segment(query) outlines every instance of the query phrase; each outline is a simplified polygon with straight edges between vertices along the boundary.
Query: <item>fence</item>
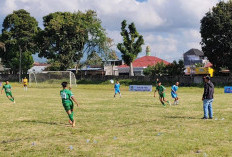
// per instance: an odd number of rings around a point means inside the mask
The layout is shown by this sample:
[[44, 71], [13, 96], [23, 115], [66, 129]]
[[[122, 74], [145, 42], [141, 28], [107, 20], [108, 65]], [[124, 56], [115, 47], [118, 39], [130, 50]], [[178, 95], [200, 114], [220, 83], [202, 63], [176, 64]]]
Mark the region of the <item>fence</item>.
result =
[[[157, 77], [160, 81], [165, 84], [172, 84], [176, 82], [176, 81], [180, 82], [181, 85], [188, 86], [199, 84], [203, 84], [203, 80], [202, 76], [174, 76], [176, 77], [170, 76], [164, 76], [158, 77], [160, 76], [155, 77], [139, 76], [132, 76], [134, 77], [126, 76], [101, 76], [97, 75], [99, 76], [87, 76], [77, 77], [77, 80], [82, 80], [101, 81], [106, 81], [111, 79], [118, 80], [129, 79], [133, 81], [148, 83], [154, 83]], [[211, 79], [211, 81], [216, 85], [232, 85], [232, 77], [228, 76], [216, 76]]]
[[[18, 82], [19, 80], [19, 75], [17, 74], [0, 74], [0, 82], [3, 82], [7, 80], [11, 82]], [[23, 78], [26, 77], [28, 78], [28, 75], [23, 74], [21, 77]]]
[[[106, 76], [97, 75], [93, 76], [83, 76], [81, 77], [77, 76], [77, 80], [82, 80], [80, 79], [95, 81], [106, 81], [111, 79], [118, 80], [129, 79], [133, 81], [148, 83], [154, 83], [157, 77], [158, 78], [159, 78], [162, 83], [167, 84], [172, 84], [178, 81], [182, 84], [180, 85], [190, 86], [196, 84], [202, 84], [203, 82], [202, 76], [179, 76], [175, 77], [169, 76], [153, 77], [141, 76], [132, 76], [134, 77], [126, 76]], [[216, 76], [211, 79], [214, 84], [217, 85], [232, 85], [232, 77], [230, 76]], [[7, 80], [17, 82], [18, 80], [18, 75], [12, 74], [0, 74], [0, 82], [6, 81]], [[28, 79], [28, 75], [22, 75], [22, 79], [23, 77], [27, 77]]]

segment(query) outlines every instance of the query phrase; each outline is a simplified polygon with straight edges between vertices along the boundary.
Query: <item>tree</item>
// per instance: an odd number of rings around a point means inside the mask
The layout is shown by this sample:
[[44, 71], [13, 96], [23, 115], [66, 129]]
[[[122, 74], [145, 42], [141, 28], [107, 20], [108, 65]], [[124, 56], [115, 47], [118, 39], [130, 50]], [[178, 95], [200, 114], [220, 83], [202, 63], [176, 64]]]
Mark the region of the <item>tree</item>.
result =
[[90, 66], [101, 66], [103, 62], [102, 63], [102, 58], [95, 52], [97, 51], [93, 51], [90, 55], [89, 54], [85, 63], [85, 65]]
[[118, 58], [118, 57], [115, 51], [113, 50], [112, 49], [113, 45], [114, 47], [113, 40], [114, 39], [108, 38], [107, 38], [105, 42], [104, 51], [102, 55], [102, 56], [105, 61], [110, 60], [117, 60]]
[[77, 64], [76, 69], [77, 69], [81, 59], [85, 52], [90, 52], [94, 51], [101, 52], [103, 51], [103, 46], [106, 39], [106, 34], [104, 29], [102, 28], [100, 19], [98, 19], [96, 14], [93, 10], [89, 10], [85, 13], [79, 12], [72, 13], [68, 12], [58, 12], [52, 13], [44, 17], [43, 16], [44, 26], [44, 30], [39, 33], [37, 37], [37, 42], [39, 46], [39, 56], [47, 58], [60, 63], [59, 70], [65, 70], [68, 68], [73, 68], [75, 61]]
[[171, 64], [166, 65], [166, 71], [167, 75], [172, 76], [179, 76], [184, 75], [185, 65], [184, 67], [184, 62], [183, 60], [179, 60], [178, 63], [175, 59]]
[[160, 76], [165, 75], [167, 74], [166, 69], [166, 65], [162, 62], [158, 63], [157, 64], [153, 66], [149, 66], [145, 69], [144, 70], [144, 75], [149, 76]]
[[221, 0], [218, 4], [205, 14], [201, 21], [201, 29], [200, 31], [202, 39], [201, 41], [202, 49], [205, 55], [213, 65], [215, 69], [215, 70], [219, 71], [221, 66], [222, 67], [228, 67], [231, 71], [232, 69], [232, 61], [231, 63], [232, 57], [232, 1], [225, 2]]
[[2, 33], [0, 40], [5, 43], [6, 50], [5, 52], [1, 50], [0, 51], [0, 56], [2, 59], [4, 64], [14, 72], [18, 71], [19, 75], [19, 81], [21, 81], [21, 74], [22, 70], [26, 72], [32, 65], [34, 61], [33, 60], [32, 54], [36, 52], [36, 47], [34, 39], [35, 35], [39, 32], [38, 23], [35, 18], [30, 16], [30, 12], [29, 14], [26, 10], [20, 9], [22, 10], [15, 11], [11, 14], [10, 14], [4, 19]]
[[149, 76], [158, 76], [156, 75], [160, 76], [163, 75], [176, 76], [180, 76], [184, 75], [184, 69], [185, 71], [184, 64], [183, 60], [179, 60], [178, 62], [174, 60], [171, 64], [166, 65], [162, 62], [158, 63], [154, 66], [149, 66], [145, 69], [144, 70], [144, 75]]
[[127, 23], [125, 19], [121, 24], [121, 35], [123, 38], [123, 43], [119, 43], [117, 46], [117, 48], [121, 51], [122, 55], [122, 58], [127, 65], [130, 66], [130, 70], [129, 74], [130, 76], [134, 76], [133, 67], [132, 62], [136, 59], [138, 54], [142, 51], [142, 46], [144, 43], [144, 41], [143, 36], [138, 33], [134, 23], [131, 23], [128, 27], [129, 31], [126, 29]]

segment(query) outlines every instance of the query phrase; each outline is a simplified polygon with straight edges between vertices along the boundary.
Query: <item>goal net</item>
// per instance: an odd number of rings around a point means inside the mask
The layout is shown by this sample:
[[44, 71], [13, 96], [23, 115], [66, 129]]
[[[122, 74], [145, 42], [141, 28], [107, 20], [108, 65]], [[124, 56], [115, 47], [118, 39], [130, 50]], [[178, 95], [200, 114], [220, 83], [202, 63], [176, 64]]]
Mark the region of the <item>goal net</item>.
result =
[[29, 73], [29, 86], [33, 86], [37, 87], [42, 85], [51, 86], [60, 86], [62, 82], [66, 81], [67, 82], [70, 84], [70, 87], [75, 86], [76, 86], [76, 78], [74, 73], [69, 71], [44, 71], [40, 73], [35, 73], [33, 72]]

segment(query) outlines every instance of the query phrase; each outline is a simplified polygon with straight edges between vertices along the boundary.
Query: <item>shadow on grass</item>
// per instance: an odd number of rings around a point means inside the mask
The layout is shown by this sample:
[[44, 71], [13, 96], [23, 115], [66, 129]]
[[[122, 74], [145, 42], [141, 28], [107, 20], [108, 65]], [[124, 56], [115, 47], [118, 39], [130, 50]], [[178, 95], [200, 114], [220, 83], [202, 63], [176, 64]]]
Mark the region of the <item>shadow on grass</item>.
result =
[[52, 125], [66, 125], [64, 123], [50, 122], [43, 121], [37, 120], [23, 120], [20, 122], [33, 123], [45, 124]]
[[202, 119], [200, 118], [192, 117], [180, 116], [164, 116], [165, 118], [176, 119]]
[[13, 143], [24, 140], [33, 139], [31, 138], [27, 137], [29, 138], [21, 138], [8, 140], [4, 140], [1, 142], [2, 144]]
[[135, 125], [147, 123], [149, 123], [154, 122], [159, 120], [155, 119], [156, 120], [149, 120], [137, 122], [126, 124], [117, 126], [120, 127], [125, 127]]

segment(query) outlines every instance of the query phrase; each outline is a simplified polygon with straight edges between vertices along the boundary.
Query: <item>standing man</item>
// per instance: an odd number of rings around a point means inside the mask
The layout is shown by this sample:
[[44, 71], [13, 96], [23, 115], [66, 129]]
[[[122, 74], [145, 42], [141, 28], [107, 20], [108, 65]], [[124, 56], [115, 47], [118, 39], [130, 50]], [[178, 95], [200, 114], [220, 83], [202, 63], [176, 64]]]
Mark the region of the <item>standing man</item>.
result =
[[213, 111], [212, 106], [213, 98], [214, 90], [214, 86], [212, 82], [211, 83], [210, 78], [211, 77], [208, 76], [204, 77], [204, 82], [205, 82], [204, 86], [204, 90], [203, 97], [202, 96], [203, 103], [204, 117], [201, 119], [209, 119], [207, 118], [212, 119], [213, 117]]
[[65, 110], [69, 117], [69, 122], [72, 126], [73, 128], [75, 125], [75, 121], [73, 117], [73, 113], [74, 115], [73, 111], [74, 109], [73, 100], [78, 107], [79, 105], [74, 97], [73, 92], [72, 94], [71, 90], [68, 89], [67, 84], [69, 83], [65, 82], [61, 82], [63, 83], [61, 84], [63, 88], [60, 92], [60, 95], [62, 99], [62, 103]]
[[118, 92], [121, 98], [120, 85], [119, 81], [118, 80], [114, 86], [115, 92], [114, 97], [116, 97], [116, 95]]
[[174, 97], [174, 105], [177, 105], [178, 103], [178, 98], [179, 100], [177, 93], [178, 88], [179, 84], [179, 82], [175, 82], [177, 83], [171, 87], [171, 95], [173, 99]]
[[164, 107], [166, 106], [165, 102], [170, 105], [170, 102], [165, 99], [165, 89], [167, 89], [163, 86], [162, 86], [160, 81], [157, 81], [158, 87], [157, 85], [156, 89], [154, 93], [154, 97], [156, 97], [155, 93], [156, 95], [156, 91], [158, 91], [159, 95], [160, 102], [161, 102]]
[[24, 90], [25, 91], [27, 91], [28, 79], [25, 77], [22, 82], [23, 82]]
[[7, 80], [5, 85], [3, 85], [1, 92], [2, 95], [4, 89], [5, 91], [5, 93], [8, 99], [13, 102], [15, 103], [15, 101], [11, 91], [11, 87], [12, 88], [10, 84], [9, 85], [9, 80], [8, 82]]

